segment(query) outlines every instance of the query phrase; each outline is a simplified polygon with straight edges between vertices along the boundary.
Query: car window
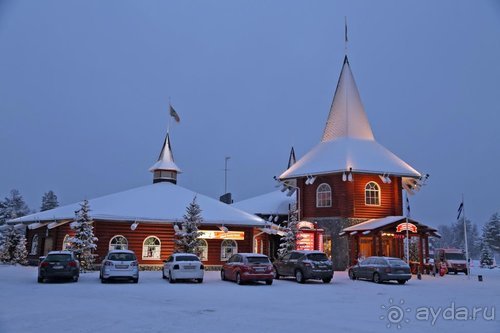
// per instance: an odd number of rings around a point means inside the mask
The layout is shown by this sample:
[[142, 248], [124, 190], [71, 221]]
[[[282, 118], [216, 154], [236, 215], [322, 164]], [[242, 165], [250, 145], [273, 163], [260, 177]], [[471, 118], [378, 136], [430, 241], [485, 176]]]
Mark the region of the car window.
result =
[[65, 262], [70, 261], [72, 260], [72, 256], [69, 254], [49, 254], [46, 258], [45, 260], [48, 261], [52, 261]]
[[174, 261], [174, 257], [172, 256], [170, 256], [167, 261], [168, 262], [173, 262]]
[[326, 254], [322, 253], [312, 253], [307, 255], [307, 259], [311, 260], [312, 261], [328, 261]]
[[406, 264], [403, 260], [399, 259], [389, 259], [388, 261], [390, 266], [406, 266]]
[[238, 255], [234, 255], [232, 256], [231, 256], [227, 262], [231, 263], [239, 261], [238, 260]]
[[373, 259], [371, 258], [367, 258], [369, 259], [365, 259], [364, 262], [363, 260], [361, 264], [365, 266], [372, 265], [373, 263]]
[[254, 256], [256, 257], [247, 257], [247, 259], [248, 263], [255, 264], [260, 264], [264, 263], [266, 264], [270, 263], [269, 259], [266, 257]]
[[462, 253], [445, 253], [445, 258], [448, 260], [466, 260], [465, 255]]
[[286, 255], [281, 259], [285, 261], [290, 259], [291, 254], [288, 254]]
[[176, 256], [176, 261], [199, 261], [198, 257], [194, 256], [186, 255], [179, 255], [181, 256]]
[[290, 261], [291, 260], [297, 259], [303, 256], [303, 254], [298, 252], [293, 252], [290, 257]]
[[116, 261], [132, 261], [136, 260], [136, 258], [134, 254], [130, 253], [110, 253], [108, 257], [109, 260]]
[[377, 258], [379, 259], [376, 259], [376, 263], [377, 265], [381, 265], [386, 266], [387, 264], [386, 260], [381, 258]]

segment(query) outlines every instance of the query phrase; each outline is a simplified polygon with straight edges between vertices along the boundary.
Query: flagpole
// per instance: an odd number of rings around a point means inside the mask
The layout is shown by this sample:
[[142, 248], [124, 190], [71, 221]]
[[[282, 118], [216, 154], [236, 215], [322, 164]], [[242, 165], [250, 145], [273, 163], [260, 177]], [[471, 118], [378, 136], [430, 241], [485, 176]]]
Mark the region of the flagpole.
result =
[[462, 212], [464, 228], [465, 247], [466, 257], [466, 266], [468, 279], [470, 279], [470, 265], [469, 260], [468, 241], [467, 232], [466, 221], [465, 208], [464, 199], [464, 195], [462, 192], [462, 206], [463, 204]]
[[[409, 224], [408, 217], [409, 213], [407, 208], [406, 217], [406, 256], [408, 265], [410, 265], [410, 261], [409, 248], [410, 245], [409, 240], [409, 233], [408, 222]], [[406, 195], [407, 207], [409, 204], [408, 193], [405, 191]]]

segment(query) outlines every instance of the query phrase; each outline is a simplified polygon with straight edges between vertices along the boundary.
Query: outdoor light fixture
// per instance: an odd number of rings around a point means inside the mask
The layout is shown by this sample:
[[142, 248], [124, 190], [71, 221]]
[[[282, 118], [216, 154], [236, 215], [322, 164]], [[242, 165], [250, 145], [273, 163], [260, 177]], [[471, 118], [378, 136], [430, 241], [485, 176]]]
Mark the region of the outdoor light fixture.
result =
[[352, 166], [350, 169], [349, 167], [349, 172], [347, 178], [348, 181], [351, 182], [353, 181], [352, 170]]
[[135, 231], [139, 224], [136, 220], [130, 227], [131, 230], [134, 231]]
[[317, 177], [316, 176], [308, 175], [306, 180], [305, 183], [307, 185], [312, 185], [315, 181]]
[[382, 181], [383, 183], [387, 183], [389, 184], [393, 182], [391, 180], [388, 173], [384, 173], [383, 175], [379, 175], [379, 177]]
[[227, 233], [229, 231], [228, 228], [223, 225], [222, 226], [218, 226], [219, 229], [225, 233]]
[[175, 229], [173, 230], [177, 233], [180, 233], [181, 231], [177, 224], [174, 224], [173, 228]]
[[342, 181], [346, 182], [345, 181], [347, 180], [347, 176], [345, 172], [343, 172], [342, 177]]

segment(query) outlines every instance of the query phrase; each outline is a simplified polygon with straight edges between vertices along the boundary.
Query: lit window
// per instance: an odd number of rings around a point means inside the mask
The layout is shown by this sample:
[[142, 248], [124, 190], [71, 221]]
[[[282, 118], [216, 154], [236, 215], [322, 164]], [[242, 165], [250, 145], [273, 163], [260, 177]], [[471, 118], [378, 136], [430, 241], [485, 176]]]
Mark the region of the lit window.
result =
[[109, 250], [127, 250], [128, 248], [128, 242], [126, 238], [124, 236], [118, 235], [119, 236], [114, 236], [111, 240], [109, 246]]
[[203, 239], [199, 239], [198, 254], [199, 257], [201, 261], [207, 261], [208, 259], [208, 245], [207, 241]]
[[373, 182], [369, 182], [365, 187], [365, 204], [368, 205], [380, 205], [380, 189], [377, 183]]
[[38, 235], [34, 235], [32, 239], [31, 246], [30, 256], [31, 255], [37, 255], [38, 253], [39, 237]]
[[227, 239], [222, 241], [221, 246], [221, 261], [225, 261], [229, 259], [233, 254], [237, 253], [237, 245], [236, 241]]
[[159, 260], [161, 256], [161, 244], [160, 240], [156, 237], [154, 236], [150, 236], [145, 239], [143, 245], [142, 259], [149, 260]]
[[316, 194], [316, 207], [331, 207], [332, 203], [331, 194], [332, 194], [330, 185], [323, 183], [318, 186]]
[[69, 250], [72, 244], [70, 240], [70, 236], [67, 234], [66, 234], [63, 240], [62, 248], [63, 252], [65, 250]]

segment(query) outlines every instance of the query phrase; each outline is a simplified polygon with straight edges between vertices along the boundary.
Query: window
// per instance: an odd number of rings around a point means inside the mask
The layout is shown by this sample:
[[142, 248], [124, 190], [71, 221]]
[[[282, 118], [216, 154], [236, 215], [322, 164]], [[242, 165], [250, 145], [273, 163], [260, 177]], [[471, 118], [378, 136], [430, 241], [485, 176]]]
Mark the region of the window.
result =
[[71, 246], [70, 236], [67, 234], [66, 234], [63, 240], [62, 248], [63, 252], [64, 250], [68, 250]]
[[380, 189], [377, 183], [373, 182], [369, 182], [365, 187], [365, 204], [368, 205], [380, 205]]
[[329, 184], [323, 183], [318, 186], [316, 194], [316, 207], [331, 207], [332, 202], [331, 197], [331, 188]]
[[39, 237], [38, 235], [34, 235], [32, 239], [31, 246], [30, 256], [31, 255], [37, 255], [38, 253]]
[[227, 239], [222, 241], [221, 246], [221, 261], [225, 261], [234, 254], [237, 253], [237, 245], [236, 241]]
[[199, 239], [198, 256], [199, 254], [200, 261], [207, 261], [208, 259], [208, 245], [207, 241], [203, 239]]
[[292, 252], [290, 258], [290, 260], [296, 260], [303, 256], [303, 254], [299, 252]]
[[109, 250], [127, 250], [128, 248], [128, 243], [127, 239], [123, 236], [119, 235], [115, 236], [110, 240], [109, 246]]
[[142, 259], [149, 260], [159, 260], [161, 255], [161, 244], [160, 240], [156, 237], [154, 236], [150, 236], [145, 239], [143, 245]]

